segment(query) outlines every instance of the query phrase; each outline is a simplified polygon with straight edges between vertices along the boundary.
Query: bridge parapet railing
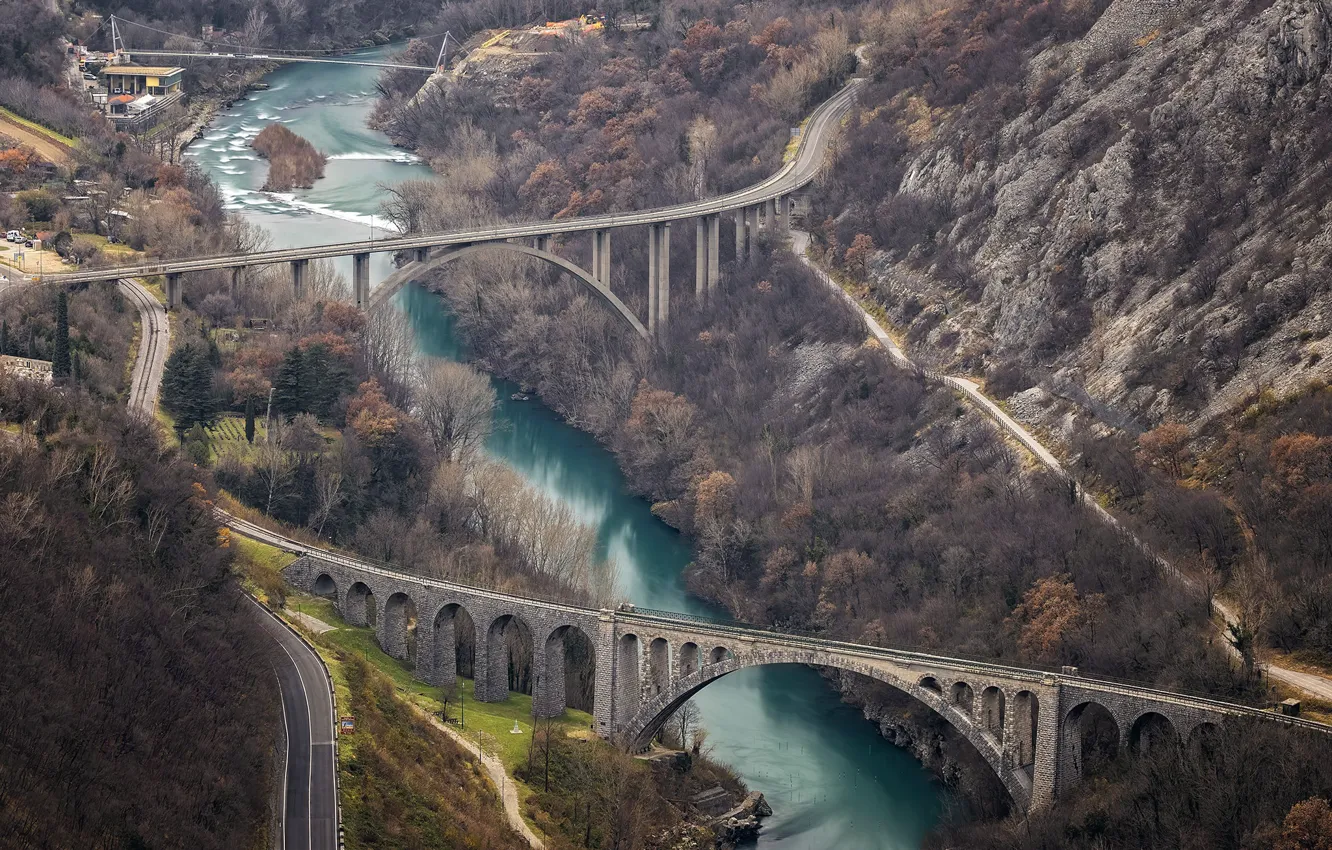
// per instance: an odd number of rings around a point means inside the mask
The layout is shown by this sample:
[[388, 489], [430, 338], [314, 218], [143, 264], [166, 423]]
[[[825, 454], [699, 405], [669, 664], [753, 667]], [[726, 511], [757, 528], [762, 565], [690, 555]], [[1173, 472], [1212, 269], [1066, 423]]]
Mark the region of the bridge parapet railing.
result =
[[1214, 696], [1184, 689], [1167, 691], [1144, 682], [1096, 674], [1069, 673], [1054, 666], [1036, 664], [1024, 667], [1008, 665], [990, 658], [949, 651], [948, 656], [927, 648], [907, 646], [882, 647], [855, 643], [783, 627], [762, 627], [737, 621], [623, 605], [616, 613], [617, 618], [658, 623], [664, 625], [697, 625], [715, 633], [757, 640], [797, 643], [810, 650], [833, 651], [843, 654], [964, 668], [1007, 678], [1037, 680], [1207, 709], [1233, 715], [1256, 716], [1332, 734], [1332, 726], [1317, 721], [1283, 715], [1264, 708], [1225, 701]]

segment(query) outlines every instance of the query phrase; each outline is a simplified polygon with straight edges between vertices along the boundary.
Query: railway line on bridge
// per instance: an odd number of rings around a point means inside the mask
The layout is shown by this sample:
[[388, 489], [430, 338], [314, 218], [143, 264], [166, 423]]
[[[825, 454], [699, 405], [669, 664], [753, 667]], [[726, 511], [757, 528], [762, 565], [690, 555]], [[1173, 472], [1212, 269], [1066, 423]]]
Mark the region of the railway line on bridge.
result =
[[[545, 644], [559, 629], [582, 629], [598, 648], [598, 732], [632, 747], [645, 743], [679, 703], [707, 684], [736, 669], [764, 664], [793, 663], [839, 667], [884, 681], [920, 700], [960, 731], [986, 759], [1019, 805], [1034, 808], [1047, 805], [1079, 778], [1080, 762], [1069, 727], [1092, 705], [1106, 711], [1115, 721], [1121, 747], [1134, 747], [1159, 732], [1183, 740], [1229, 717], [1259, 718], [1327, 733], [1323, 724], [1222, 701], [1060, 671], [1039, 670], [907, 650], [864, 646], [637, 609], [594, 610], [425, 579], [352, 557], [309, 547], [237, 518], [219, 517], [237, 532], [300, 554], [305, 574], [293, 575], [293, 582], [315, 593], [324, 579], [334, 585], [339, 607], [352, 623], [374, 611], [377, 635], [387, 651], [400, 654], [408, 642], [394, 631], [408, 622], [390, 604], [413, 603], [433, 631], [441, 627], [439, 618], [448, 606], [476, 611], [478, 653], [484, 653], [490, 628], [499, 617], [525, 617], [535, 623], [534, 637], [553, 624], [533, 664], [563, 664], [563, 652]], [[609, 233], [616, 228], [648, 225], [651, 251], [666, 268], [649, 282], [654, 298], [648, 327], [667, 317], [658, 300], [669, 293], [669, 256], [658, 253], [673, 220], [697, 217], [700, 254], [696, 293], [705, 294], [715, 284], [716, 216], [728, 210], [737, 213], [736, 257], [742, 257], [762, 220], [779, 227], [789, 215], [791, 194], [815, 178], [830, 134], [853, 104], [857, 80], [814, 113], [794, 160], [763, 182], [720, 198], [646, 211], [557, 222], [532, 222], [495, 228], [102, 269], [46, 276], [43, 283], [72, 283], [164, 274], [170, 294], [173, 274], [291, 262], [297, 287], [308, 260], [351, 255], [357, 259], [358, 304], [373, 309], [387, 299], [392, 289], [447, 253], [532, 239], [528, 253], [549, 253], [550, 236], [586, 232], [593, 233], [593, 283], [609, 280]], [[406, 252], [416, 260], [391, 277], [373, 300], [361, 271], [370, 252]], [[547, 714], [562, 706], [563, 692], [534, 694], [534, 709]], [[455, 625], [450, 620], [421, 644], [429, 655]], [[428, 655], [419, 665], [436, 684], [444, 672]], [[489, 691], [479, 671], [478, 693], [500, 698]]]
[[474, 629], [476, 695], [480, 701], [500, 701], [508, 696], [507, 662], [501, 636], [508, 623], [517, 622], [532, 641], [533, 713], [552, 717], [564, 711], [564, 640], [568, 632], [579, 631], [594, 649], [596, 690], [594, 711], [596, 733], [633, 751], [644, 748], [675, 710], [701, 688], [738, 669], [775, 664], [802, 664], [842, 669], [882, 681], [915, 698], [950, 724], [982, 754], [1019, 808], [1035, 809], [1048, 805], [1081, 780], [1085, 755], [1081, 724], [1085, 716], [1109, 716], [1119, 749], [1141, 752], [1169, 741], [1193, 745], [1231, 718], [1259, 719], [1327, 733], [1332, 727], [1250, 706], [1060, 670], [1032, 668], [921, 651], [865, 645], [623, 605], [613, 609], [599, 609], [507, 593], [407, 573], [387, 565], [308, 545], [219, 510], [217, 520], [239, 533], [299, 556], [284, 572], [286, 579], [303, 591], [332, 598], [344, 618], [355, 626], [371, 626], [386, 653], [412, 663], [419, 677], [445, 687], [455, 681], [460, 622], [470, 622]]

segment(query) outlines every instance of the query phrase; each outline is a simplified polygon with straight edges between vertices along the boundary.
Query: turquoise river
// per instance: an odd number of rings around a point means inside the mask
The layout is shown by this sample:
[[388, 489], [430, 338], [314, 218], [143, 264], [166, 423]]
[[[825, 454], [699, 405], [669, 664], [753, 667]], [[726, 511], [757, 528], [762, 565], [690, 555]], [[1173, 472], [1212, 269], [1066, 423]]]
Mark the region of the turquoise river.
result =
[[[904, 850], [917, 847], [942, 814], [947, 795], [908, 753], [889, 744], [813, 670], [795, 665], [738, 671], [705, 689], [696, 697], [716, 757], [734, 766], [752, 789], [764, 791], [775, 812], [764, 826], [757, 846], [787, 850]], [[268, 76], [269, 87], [225, 109], [186, 153], [218, 183], [229, 207], [266, 229], [277, 248], [389, 235], [376, 217], [387, 184], [431, 177], [428, 167], [366, 126], [375, 94], [375, 69], [352, 66], [294, 64]], [[715, 616], [719, 612], [685, 593], [681, 574], [691, 555], [687, 542], [651, 515], [647, 502], [630, 495], [611, 454], [536, 401], [511, 401], [514, 386], [496, 381], [502, 402], [488, 450], [552, 497], [570, 504], [584, 521], [597, 527], [605, 555], [616, 563], [620, 596], [644, 607]], [[278, 195], [260, 192], [266, 167], [248, 146], [254, 135], [271, 122], [282, 122], [330, 156], [326, 175], [310, 190]], [[459, 359], [467, 356], [443, 302], [420, 288], [407, 288], [398, 304], [411, 315], [423, 356]], [[371, 281], [382, 279], [390, 268], [388, 255], [374, 255]], [[341, 271], [350, 278], [350, 260]]]

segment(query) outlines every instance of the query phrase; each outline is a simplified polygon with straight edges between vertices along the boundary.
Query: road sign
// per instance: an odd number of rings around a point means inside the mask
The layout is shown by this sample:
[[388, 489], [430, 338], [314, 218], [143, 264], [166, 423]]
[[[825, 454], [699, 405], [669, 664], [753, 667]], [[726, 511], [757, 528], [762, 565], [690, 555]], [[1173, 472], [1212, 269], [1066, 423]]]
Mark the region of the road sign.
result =
[[353, 716], [341, 716], [339, 723], [339, 734], [353, 734], [355, 730]]

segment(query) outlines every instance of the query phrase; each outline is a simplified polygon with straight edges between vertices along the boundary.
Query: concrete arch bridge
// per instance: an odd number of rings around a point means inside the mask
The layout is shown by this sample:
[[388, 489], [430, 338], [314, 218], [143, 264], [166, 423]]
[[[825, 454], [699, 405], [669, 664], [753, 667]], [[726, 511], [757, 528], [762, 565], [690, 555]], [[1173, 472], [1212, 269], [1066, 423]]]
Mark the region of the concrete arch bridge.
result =
[[[851, 108], [863, 79], [855, 79], [815, 110], [803, 127], [795, 153], [777, 172], [759, 183], [719, 197], [641, 211], [501, 225], [483, 228], [238, 254], [78, 269], [24, 281], [62, 285], [154, 276], [164, 277], [168, 308], [180, 306], [183, 275], [205, 271], [230, 270], [233, 291], [239, 287], [243, 270], [259, 266], [288, 265], [296, 295], [303, 293], [311, 261], [344, 257], [353, 258], [353, 298], [357, 308], [376, 309], [407, 281], [433, 267], [486, 248], [516, 250], [555, 265], [588, 288], [638, 335], [650, 340], [662, 334], [670, 318], [672, 274], [671, 227], [688, 227], [694, 232], [693, 269], [695, 300], [706, 300], [719, 284], [722, 264], [721, 218], [724, 214], [734, 219], [734, 251], [727, 250], [727, 261], [740, 262], [751, 256], [762, 231], [782, 232], [788, 229], [800, 192], [821, 170], [828, 147]], [[648, 317], [640, 321], [611, 290], [611, 232], [644, 226], [647, 230], [649, 267], [647, 285]], [[377, 253], [392, 253], [410, 261], [371, 291], [370, 256]], [[551, 250], [555, 239], [568, 243], [581, 234], [590, 235], [589, 269]]]
[[884, 682], [925, 705], [970, 742], [1004, 785], [1018, 810], [1047, 806], [1078, 782], [1092, 763], [1125, 749], [1133, 751], [1205, 741], [1226, 718], [1251, 716], [1328, 731], [1323, 725], [1243, 706], [1080, 676], [785, 634], [624, 606], [615, 610], [600, 610], [517, 596], [405, 574], [347, 557], [305, 547], [244, 522], [227, 519], [234, 530], [303, 554], [284, 573], [293, 586], [335, 599], [342, 616], [355, 625], [372, 625], [385, 652], [413, 663], [420, 678], [444, 687], [456, 681], [460, 644], [474, 645], [475, 698], [495, 702], [507, 698], [510, 669], [505, 632], [516, 627], [531, 643], [531, 673], [534, 715], [556, 716], [566, 708], [565, 640], [576, 634], [590, 646], [595, 666], [595, 732], [631, 750], [643, 750], [681, 704], [713, 681], [743, 668], [777, 664], [805, 664], [846, 670]]

